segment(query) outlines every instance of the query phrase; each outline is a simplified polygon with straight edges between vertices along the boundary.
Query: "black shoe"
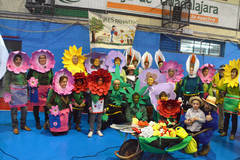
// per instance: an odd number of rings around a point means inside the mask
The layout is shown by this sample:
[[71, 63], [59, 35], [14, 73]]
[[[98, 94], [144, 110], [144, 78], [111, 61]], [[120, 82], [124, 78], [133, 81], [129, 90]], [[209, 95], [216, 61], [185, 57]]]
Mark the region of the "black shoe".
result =
[[37, 122], [36, 124], [36, 128], [40, 130], [41, 128], [40, 122]]

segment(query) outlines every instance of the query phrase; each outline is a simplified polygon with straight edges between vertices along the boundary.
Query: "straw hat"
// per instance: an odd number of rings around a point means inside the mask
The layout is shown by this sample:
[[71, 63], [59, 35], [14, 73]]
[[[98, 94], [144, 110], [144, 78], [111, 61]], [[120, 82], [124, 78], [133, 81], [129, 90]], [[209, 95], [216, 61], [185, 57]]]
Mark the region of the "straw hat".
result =
[[194, 96], [189, 99], [189, 102], [191, 105], [193, 100], [198, 100], [200, 102], [200, 106], [203, 106], [203, 102], [201, 98], [198, 96]]
[[203, 101], [207, 102], [209, 104], [214, 105], [212, 106], [217, 107], [216, 104], [216, 97], [214, 97], [209, 95], [206, 99], [203, 99]]

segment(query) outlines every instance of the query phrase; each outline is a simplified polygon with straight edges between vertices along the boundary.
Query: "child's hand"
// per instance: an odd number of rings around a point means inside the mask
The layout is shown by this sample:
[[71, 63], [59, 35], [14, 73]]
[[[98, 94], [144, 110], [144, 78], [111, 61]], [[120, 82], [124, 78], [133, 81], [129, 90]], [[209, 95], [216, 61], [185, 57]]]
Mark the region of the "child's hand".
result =
[[80, 104], [80, 107], [84, 107], [86, 105], [84, 101]]
[[107, 110], [107, 109], [105, 107], [104, 112], [105, 114]]
[[206, 120], [209, 121], [213, 120], [212, 115], [211, 117], [210, 111], [209, 113], [206, 117]]

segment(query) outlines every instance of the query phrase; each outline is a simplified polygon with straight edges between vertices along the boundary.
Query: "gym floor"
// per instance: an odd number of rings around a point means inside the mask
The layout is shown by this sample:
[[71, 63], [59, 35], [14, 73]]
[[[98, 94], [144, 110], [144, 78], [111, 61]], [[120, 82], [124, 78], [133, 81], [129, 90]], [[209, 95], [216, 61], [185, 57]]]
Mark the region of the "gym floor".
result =
[[[33, 130], [29, 132], [21, 130], [19, 135], [14, 135], [12, 132], [10, 111], [0, 111], [0, 160], [71, 160], [117, 160], [118, 158], [114, 155], [114, 151], [118, 150], [124, 141], [125, 137], [125, 134], [113, 129], [109, 128], [103, 131], [104, 136], [100, 137], [95, 133], [92, 138], [88, 138], [87, 135], [89, 127], [87, 121], [87, 116], [86, 114], [82, 116], [82, 125], [81, 123], [82, 132], [77, 132], [74, 128], [74, 124], [67, 135], [58, 136], [54, 136], [47, 130], [42, 129], [38, 131], [35, 127], [34, 117], [32, 112], [28, 112], [27, 125]], [[240, 136], [238, 132], [234, 141], [229, 140], [229, 137], [220, 137], [218, 133], [216, 132], [213, 137], [211, 143], [211, 149], [208, 156], [194, 158], [193, 156], [178, 151], [164, 155], [164, 159], [169, 160], [175, 160], [179, 159], [183, 160], [187, 159], [206, 160], [240, 160]], [[158, 154], [144, 153], [142, 157], [143, 160], [160, 160], [163, 155]], [[45, 119], [43, 113], [39, 113], [41, 120]], [[17, 115], [20, 123], [20, 111]], [[41, 121], [41, 125], [43, 125], [44, 121]], [[129, 136], [127, 138], [133, 138], [135, 137]]]

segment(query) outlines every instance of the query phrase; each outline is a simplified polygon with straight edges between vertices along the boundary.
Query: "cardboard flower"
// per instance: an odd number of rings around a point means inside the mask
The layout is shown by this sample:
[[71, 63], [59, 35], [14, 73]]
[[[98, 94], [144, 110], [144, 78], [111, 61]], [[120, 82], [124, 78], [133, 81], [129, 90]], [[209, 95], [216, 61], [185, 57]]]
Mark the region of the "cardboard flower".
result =
[[[85, 62], [85, 67], [88, 73], [92, 73], [90, 72], [95, 71], [101, 68], [103, 69], [107, 69], [106, 64], [105, 66], [106, 56], [108, 56], [104, 53], [98, 53], [94, 52], [92, 53], [91, 53], [87, 55], [84, 55], [88, 58], [87, 59]], [[94, 66], [94, 61], [97, 57], [98, 58], [100, 62], [99, 61], [99, 66]]]
[[[167, 82], [170, 82], [175, 83], [180, 81], [184, 75], [183, 74], [184, 70], [182, 69], [182, 65], [177, 63], [176, 61], [170, 61], [168, 62], [163, 62], [163, 65], [160, 70], [161, 70], [161, 74], [162, 73], [166, 76]], [[174, 75], [173, 76], [169, 76], [168, 72], [170, 71], [168, 70], [172, 70], [174, 73]]]
[[51, 114], [55, 116], [59, 115], [59, 108], [57, 104], [56, 106], [52, 106], [50, 110], [49, 110]]
[[143, 68], [144, 70], [146, 68], [145, 63], [146, 62], [150, 63], [149, 64], [148, 68], [151, 68], [153, 60], [153, 59], [152, 55], [148, 52], [145, 52], [142, 57], [141, 60], [141, 65]]
[[[8, 58], [7, 64], [7, 68], [8, 70], [13, 72], [17, 74], [22, 73], [26, 73], [30, 66], [29, 65], [29, 59], [28, 55], [24, 52], [20, 51], [13, 51], [15, 52], [11, 52]], [[21, 66], [16, 66], [14, 63], [14, 58], [16, 55], [20, 55], [22, 57], [22, 61], [20, 65]]]
[[[100, 96], [105, 95], [109, 94], [108, 93], [109, 88], [110, 90], [112, 76], [111, 75], [107, 70], [101, 69], [96, 70], [98, 71], [93, 71], [92, 73], [88, 75], [87, 79], [88, 83], [88, 87], [92, 94]], [[97, 82], [97, 81], [100, 77], [101, 78], [103, 79], [103, 83], [102, 85], [98, 85]]]
[[197, 72], [199, 68], [200, 63], [199, 60], [195, 54], [192, 54], [191, 56], [190, 54], [186, 62], [186, 70], [190, 75], [190, 68], [193, 68], [193, 75], [192, 76], [188, 75], [192, 78], [197, 76]]
[[158, 64], [159, 62], [160, 61], [165, 62], [165, 58], [161, 51], [160, 50], [160, 49], [156, 51], [155, 54], [155, 62], [158, 68], [160, 69]]
[[148, 85], [147, 80], [148, 82], [148, 78], [151, 78], [149, 77], [153, 78], [154, 82], [153, 81], [153, 86], [158, 84], [159, 83], [164, 83], [166, 82], [166, 78], [164, 74], [160, 73], [158, 69], [146, 69], [148, 70], [144, 70], [141, 74], [139, 74], [140, 84], [141, 88]]
[[72, 73], [73, 76], [75, 73], [82, 72], [85, 74], [87, 74], [86, 70], [85, 69], [84, 63], [87, 58], [83, 55], [82, 54], [82, 48], [81, 46], [78, 50], [77, 47], [74, 45], [69, 47], [69, 50], [65, 50], [64, 55], [62, 58], [63, 61], [61, 62], [64, 64], [64, 68], [65, 68]]
[[166, 118], [177, 118], [177, 113], [181, 112], [180, 111], [180, 109], [181, 103], [176, 100], [170, 100], [172, 99], [165, 101], [158, 100], [158, 103], [157, 110], [161, 116], [165, 117]]
[[74, 89], [72, 91], [76, 92], [77, 93], [83, 92], [87, 91], [88, 86], [87, 79], [86, 75], [82, 72], [80, 73], [78, 73], [74, 74], [74, 81], [75, 81], [74, 85]]
[[6, 92], [5, 94], [4, 92], [3, 99], [4, 97], [4, 102], [7, 103], [9, 103], [11, 101], [11, 97], [12, 95], [11, 94]]
[[[202, 65], [198, 71], [198, 75], [202, 81], [202, 83], [210, 83], [213, 79], [213, 77], [216, 71], [216, 69], [214, 69], [215, 66], [211, 64], [204, 64], [203, 67]], [[207, 76], [204, 76], [203, 73], [202, 74], [204, 68], [208, 68], [208, 72]]]
[[28, 81], [29, 86], [33, 88], [38, 86], [38, 79], [34, 78], [36, 77], [31, 77]]
[[121, 60], [120, 67], [119, 65], [120, 72], [120, 74], [122, 69], [126, 64], [125, 58], [124, 55], [119, 51], [115, 51], [113, 50], [109, 52], [107, 57], [106, 60], [106, 64], [108, 67], [108, 71], [111, 72], [115, 72], [115, 69], [116, 67], [114, 62], [115, 58], [120, 58]]
[[[38, 50], [32, 53], [32, 56], [30, 60], [31, 67], [30, 68], [37, 71], [41, 73], [45, 73], [49, 71], [50, 71], [50, 69], [54, 68], [55, 63], [54, 56], [51, 51], [45, 49], [42, 49]], [[46, 56], [46, 63], [45, 65], [41, 65], [39, 62], [39, 57], [43, 55]]]
[[154, 107], [154, 108], [157, 112], [158, 101], [159, 95], [161, 92], [165, 92], [168, 96], [168, 99], [170, 99], [174, 100], [176, 97], [176, 95], [174, 91], [175, 87], [175, 84], [173, 83], [161, 83], [152, 87], [152, 90], [150, 90], [149, 94], [151, 102]]
[[[240, 66], [240, 59], [236, 60], [235, 59], [231, 61], [228, 62], [230, 63], [226, 65], [224, 69], [225, 69], [224, 74], [224, 83], [227, 83], [228, 85], [228, 87], [237, 87], [239, 84], [239, 79], [238, 81], [239, 77], [238, 79], [240, 72], [239, 74], [240, 70], [239, 72]], [[238, 76], [237, 74], [236, 78], [232, 79], [231, 77], [231, 73], [232, 69], [234, 69], [235, 67], [238, 71]]]
[[[74, 87], [74, 79], [72, 75], [69, 71], [65, 69], [63, 69], [59, 70], [59, 71], [55, 73], [53, 80], [52, 86], [54, 91], [59, 94], [62, 95], [67, 95], [71, 94]], [[59, 83], [60, 77], [63, 77], [61, 76], [66, 76], [68, 79], [67, 83], [66, 88], [62, 88]]]

